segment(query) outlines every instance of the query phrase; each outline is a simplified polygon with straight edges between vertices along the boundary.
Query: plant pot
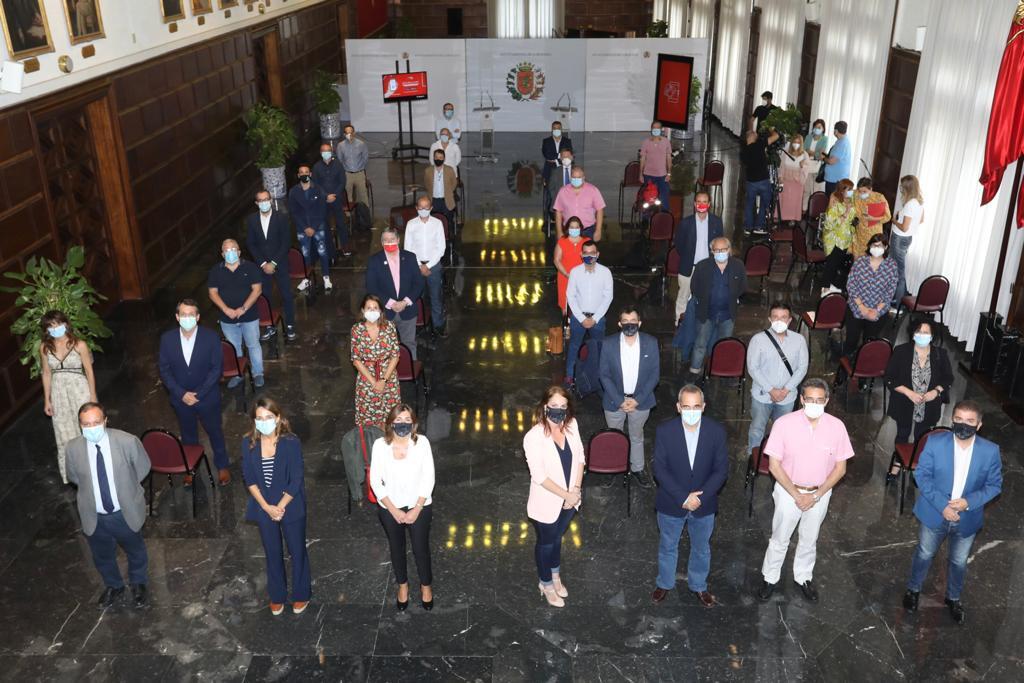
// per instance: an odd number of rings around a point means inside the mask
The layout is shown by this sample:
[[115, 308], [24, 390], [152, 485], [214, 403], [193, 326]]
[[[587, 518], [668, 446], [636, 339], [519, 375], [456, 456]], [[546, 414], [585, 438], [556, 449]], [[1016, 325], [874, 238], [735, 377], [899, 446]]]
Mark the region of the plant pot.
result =
[[688, 117], [688, 122], [687, 129], [683, 131], [682, 138], [688, 140], [693, 139], [695, 134], [696, 118], [696, 114], [691, 113]]
[[319, 118], [320, 122], [321, 138], [325, 140], [333, 140], [341, 137], [341, 116], [337, 113], [331, 114], [322, 114]]
[[282, 199], [286, 196], [287, 190], [285, 166], [270, 168], [260, 168], [263, 182], [263, 186], [270, 194], [273, 199]]

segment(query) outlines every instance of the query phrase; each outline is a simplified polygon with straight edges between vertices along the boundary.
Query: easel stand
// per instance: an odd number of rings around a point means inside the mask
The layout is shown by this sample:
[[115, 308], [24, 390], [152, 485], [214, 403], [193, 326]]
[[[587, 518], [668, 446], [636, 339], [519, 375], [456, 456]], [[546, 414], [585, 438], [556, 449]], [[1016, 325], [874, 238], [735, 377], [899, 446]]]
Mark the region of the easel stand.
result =
[[[413, 126], [412, 101], [407, 102], [396, 102], [398, 113], [399, 136], [398, 145], [392, 148], [392, 158], [397, 159], [401, 156], [408, 159], [426, 158], [430, 148], [415, 144], [413, 137]], [[407, 107], [408, 119], [408, 143], [405, 140], [402, 118], [402, 108], [403, 104]], [[409, 59], [405, 59], [405, 73], [410, 73]], [[395, 60], [395, 73], [399, 73], [399, 60]]]

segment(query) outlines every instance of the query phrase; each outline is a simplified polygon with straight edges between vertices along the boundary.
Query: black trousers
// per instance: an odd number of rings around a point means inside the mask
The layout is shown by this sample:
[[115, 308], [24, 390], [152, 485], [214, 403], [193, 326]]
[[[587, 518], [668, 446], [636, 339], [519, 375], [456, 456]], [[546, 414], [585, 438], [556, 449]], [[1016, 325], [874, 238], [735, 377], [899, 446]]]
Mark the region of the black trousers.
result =
[[896, 421], [897, 428], [896, 443], [908, 443], [911, 431], [913, 429], [913, 443], [916, 443], [918, 438], [924, 433], [935, 426], [934, 422], [928, 420], [928, 415], [926, 414], [925, 419], [920, 422], [914, 423], [912, 416], [907, 421]]
[[845, 323], [846, 337], [843, 347], [843, 355], [848, 356], [853, 360], [853, 355], [859, 347], [862, 339], [868, 339], [880, 336], [883, 329], [888, 320], [888, 316], [882, 316], [876, 321], [857, 318], [848, 309]]
[[[432, 514], [432, 506], [426, 504], [413, 524], [399, 524], [387, 509], [379, 506], [378, 515], [388, 539], [393, 571], [399, 585], [408, 583], [406, 555], [406, 531], [408, 530], [412, 543], [412, 550], [421, 585], [429, 587], [432, 583], [432, 576], [429, 537]], [[408, 511], [407, 507], [402, 511]]]
[[846, 250], [835, 247], [827, 256], [822, 269], [822, 287], [834, 286], [844, 290], [848, 272], [846, 264], [848, 253]]

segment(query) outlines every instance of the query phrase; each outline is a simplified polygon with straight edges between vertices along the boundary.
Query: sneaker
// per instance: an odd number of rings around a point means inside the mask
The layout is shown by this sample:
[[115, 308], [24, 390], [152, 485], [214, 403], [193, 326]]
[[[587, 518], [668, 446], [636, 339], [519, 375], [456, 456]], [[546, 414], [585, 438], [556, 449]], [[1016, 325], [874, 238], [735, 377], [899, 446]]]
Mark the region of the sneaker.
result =
[[306, 290], [310, 284], [308, 278], [304, 278], [297, 287], [297, 290], [301, 292]]
[[272, 338], [278, 332], [274, 326], [269, 326], [264, 328], [260, 338], [261, 341], [266, 341]]
[[254, 380], [254, 384], [256, 388], [261, 388], [265, 385], [264, 375], [260, 374], [261, 375], [255, 375], [253, 379]]
[[293, 614], [300, 614], [305, 611], [309, 603], [308, 601], [297, 601], [293, 603]]
[[761, 225], [760, 227], [756, 227], [751, 230], [752, 234], [757, 235], [767, 235], [768, 233], [767, 229]]
[[239, 386], [243, 382], [243, 378], [240, 376], [235, 376], [228, 381], [227, 386], [228, 389], [233, 389]]
[[323, 279], [324, 287], [325, 291], [330, 291], [333, 287], [332, 283], [329, 276], [324, 276]]
[[294, 341], [298, 337], [293, 325], [289, 325], [286, 329], [286, 339], [289, 341]]
[[343, 257], [351, 257], [353, 253], [351, 250], [346, 247], [343, 247], [341, 253]]
[[282, 614], [284, 610], [284, 604], [278, 603], [270, 603], [270, 610], [273, 616], [278, 616]]

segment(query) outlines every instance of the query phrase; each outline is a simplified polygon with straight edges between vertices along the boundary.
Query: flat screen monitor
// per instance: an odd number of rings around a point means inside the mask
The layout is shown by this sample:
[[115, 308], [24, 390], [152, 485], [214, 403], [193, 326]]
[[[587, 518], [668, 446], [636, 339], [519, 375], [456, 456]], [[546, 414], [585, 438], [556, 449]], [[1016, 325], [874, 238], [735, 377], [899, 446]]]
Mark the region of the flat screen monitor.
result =
[[689, 105], [691, 82], [693, 74], [693, 58], [679, 55], [659, 54], [658, 59], [654, 119], [669, 127], [688, 130]]
[[384, 103], [388, 103], [427, 99], [428, 95], [427, 72], [422, 70], [417, 72], [386, 74], [382, 76], [383, 97]]

